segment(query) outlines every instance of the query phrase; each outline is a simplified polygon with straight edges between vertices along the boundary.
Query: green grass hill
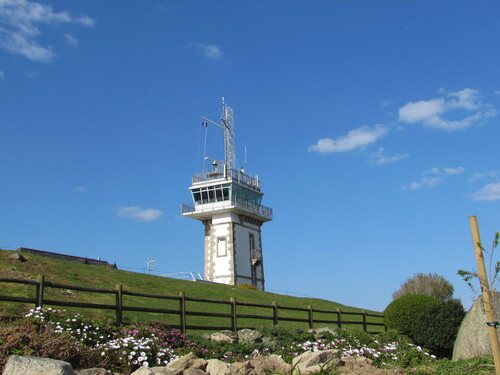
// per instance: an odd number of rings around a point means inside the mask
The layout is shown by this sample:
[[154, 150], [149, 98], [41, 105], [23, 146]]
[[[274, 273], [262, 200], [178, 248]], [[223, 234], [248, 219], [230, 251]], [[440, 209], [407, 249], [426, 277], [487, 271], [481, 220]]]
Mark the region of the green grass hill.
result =
[[[280, 306], [306, 308], [309, 304], [314, 309], [327, 311], [360, 312], [360, 309], [321, 299], [295, 297], [253, 290], [240, 287], [209, 283], [182, 280], [103, 267], [83, 264], [23, 253], [24, 261], [14, 259], [15, 251], [0, 250], [0, 278], [10, 278], [35, 280], [42, 274], [47, 282], [101, 289], [115, 289], [121, 284], [124, 290], [158, 295], [177, 296], [183, 291], [187, 297], [229, 301], [231, 297], [241, 302], [271, 305], [274, 301]], [[45, 298], [50, 300], [110, 304], [115, 304], [115, 295], [85, 292], [56, 288], [46, 288]], [[132, 296], [124, 296], [123, 305], [129, 306], [177, 309], [180, 302], [173, 300], [154, 299]], [[151, 313], [124, 311], [124, 322], [136, 322], [157, 319], [173, 324], [179, 324], [179, 316], [172, 314]], [[28, 285], [0, 282], [0, 296], [9, 296], [35, 298], [36, 289], [35, 285]], [[188, 301], [185, 307], [191, 311], [206, 313], [230, 313], [230, 306], [211, 303]], [[22, 316], [35, 305], [0, 301], [0, 316]], [[188, 316], [188, 325], [230, 326], [228, 318], [199, 316]], [[65, 308], [98, 317], [113, 319], [115, 311], [85, 308]], [[238, 306], [238, 314], [273, 316], [270, 308], [261, 308]], [[272, 320], [265, 320], [249, 318], [240, 318], [237, 326], [257, 327], [266, 324], [272, 324]], [[307, 312], [280, 310], [279, 315], [307, 319]], [[336, 320], [336, 314], [314, 312], [314, 319]], [[287, 326], [307, 328], [307, 323], [299, 322], [283, 322]], [[353, 316], [346, 314], [341, 320], [361, 321], [362, 316]], [[368, 321], [382, 322], [382, 318], [370, 317]], [[380, 331], [384, 327], [371, 327], [370, 331]]]

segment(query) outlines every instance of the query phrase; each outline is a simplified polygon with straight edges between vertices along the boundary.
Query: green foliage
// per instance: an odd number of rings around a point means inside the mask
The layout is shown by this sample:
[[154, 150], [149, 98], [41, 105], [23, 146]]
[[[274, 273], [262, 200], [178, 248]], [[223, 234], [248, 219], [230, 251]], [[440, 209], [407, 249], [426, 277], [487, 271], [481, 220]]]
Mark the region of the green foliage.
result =
[[[500, 280], [500, 261], [494, 261], [494, 254], [500, 240], [500, 232], [495, 232], [494, 238], [492, 242], [491, 251], [489, 252], [485, 250], [481, 243], [476, 244], [481, 250], [483, 254], [486, 253], [489, 259], [489, 269], [488, 276], [489, 274], [488, 284], [491, 291], [497, 291], [497, 285]], [[475, 271], [458, 270], [457, 273], [467, 283], [474, 293], [477, 293], [475, 288], [471, 281], [475, 279], [479, 281], [479, 274]]]
[[461, 323], [465, 315], [464, 308], [459, 300], [454, 299], [447, 301], [440, 301], [427, 307], [426, 313], [421, 315], [417, 318], [415, 323], [416, 329], [412, 337], [416, 343], [430, 350], [439, 357], [444, 357], [451, 358], [454, 342]]
[[283, 346], [288, 346], [297, 343], [309, 341], [314, 340], [314, 336], [306, 331], [296, 328], [291, 328], [280, 326], [263, 326], [258, 329], [265, 337], [269, 337], [271, 341], [278, 342]]
[[397, 290], [392, 294], [394, 300], [408, 294], [423, 294], [431, 296], [444, 301], [452, 298], [454, 290], [453, 286], [442, 276], [432, 273], [427, 274], [421, 273], [417, 273], [403, 283], [398, 290]]
[[408, 294], [396, 299], [387, 306], [384, 313], [384, 319], [385, 325], [389, 328], [395, 329], [411, 338], [414, 338], [418, 326], [416, 323], [420, 316], [427, 312], [428, 307], [438, 302], [436, 298], [428, 295], [420, 294]]

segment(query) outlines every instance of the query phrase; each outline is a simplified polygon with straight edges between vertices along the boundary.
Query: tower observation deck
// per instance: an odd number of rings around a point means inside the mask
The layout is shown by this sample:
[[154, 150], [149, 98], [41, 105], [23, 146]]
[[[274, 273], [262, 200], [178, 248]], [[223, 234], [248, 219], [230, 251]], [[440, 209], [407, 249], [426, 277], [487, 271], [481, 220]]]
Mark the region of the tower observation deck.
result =
[[260, 290], [264, 290], [264, 273], [262, 252], [261, 225], [273, 219], [272, 209], [261, 204], [263, 195], [259, 178], [246, 175], [244, 171], [236, 169], [236, 159], [234, 149], [234, 118], [232, 108], [226, 107], [223, 99], [221, 125], [207, 119], [203, 118], [224, 130], [224, 162], [206, 158], [212, 161], [212, 170], [193, 175], [190, 188], [192, 199], [192, 204], [183, 204], [181, 208], [183, 215], [200, 221], [205, 225], [205, 277], [210, 281], [232, 285], [249, 284]]

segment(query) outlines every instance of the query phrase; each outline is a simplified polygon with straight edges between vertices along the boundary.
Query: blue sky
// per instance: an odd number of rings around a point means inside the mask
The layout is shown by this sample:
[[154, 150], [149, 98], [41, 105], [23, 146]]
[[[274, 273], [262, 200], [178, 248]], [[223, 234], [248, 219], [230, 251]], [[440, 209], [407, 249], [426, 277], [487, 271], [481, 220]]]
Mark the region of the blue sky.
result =
[[[22, 246], [108, 260], [125, 269], [145, 268], [147, 259], [154, 258], [157, 273], [203, 271], [203, 227], [199, 222], [180, 216], [180, 204], [189, 202], [190, 175], [203, 171], [204, 135], [200, 115], [219, 119], [221, 96], [234, 109], [238, 163], [242, 166], [247, 148], [247, 171], [260, 177], [265, 195], [263, 204], [274, 209], [274, 221], [263, 225], [263, 247], [267, 289], [323, 298], [358, 307], [381, 310], [391, 301], [392, 292], [416, 272], [435, 272], [448, 278], [467, 308], [474, 296], [455, 271], [475, 268], [468, 217], [477, 214], [483, 241], [489, 244], [500, 224], [499, 108], [500, 100], [499, 3], [486, 1], [152, 1], [50, 1], [0, 0], [0, 248], [13, 249]], [[208, 128], [206, 156], [222, 158], [222, 136], [214, 125]]]

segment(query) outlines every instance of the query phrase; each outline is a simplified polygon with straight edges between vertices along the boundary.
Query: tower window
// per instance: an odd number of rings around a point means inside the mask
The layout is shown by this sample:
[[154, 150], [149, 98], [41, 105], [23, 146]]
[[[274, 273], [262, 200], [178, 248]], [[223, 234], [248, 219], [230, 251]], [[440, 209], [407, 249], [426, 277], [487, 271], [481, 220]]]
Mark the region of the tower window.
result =
[[217, 239], [217, 256], [220, 257], [225, 257], [227, 254], [226, 237], [220, 237], [218, 238]]
[[256, 249], [255, 248], [255, 237], [253, 233], [250, 233], [249, 236], [249, 244], [250, 250]]

